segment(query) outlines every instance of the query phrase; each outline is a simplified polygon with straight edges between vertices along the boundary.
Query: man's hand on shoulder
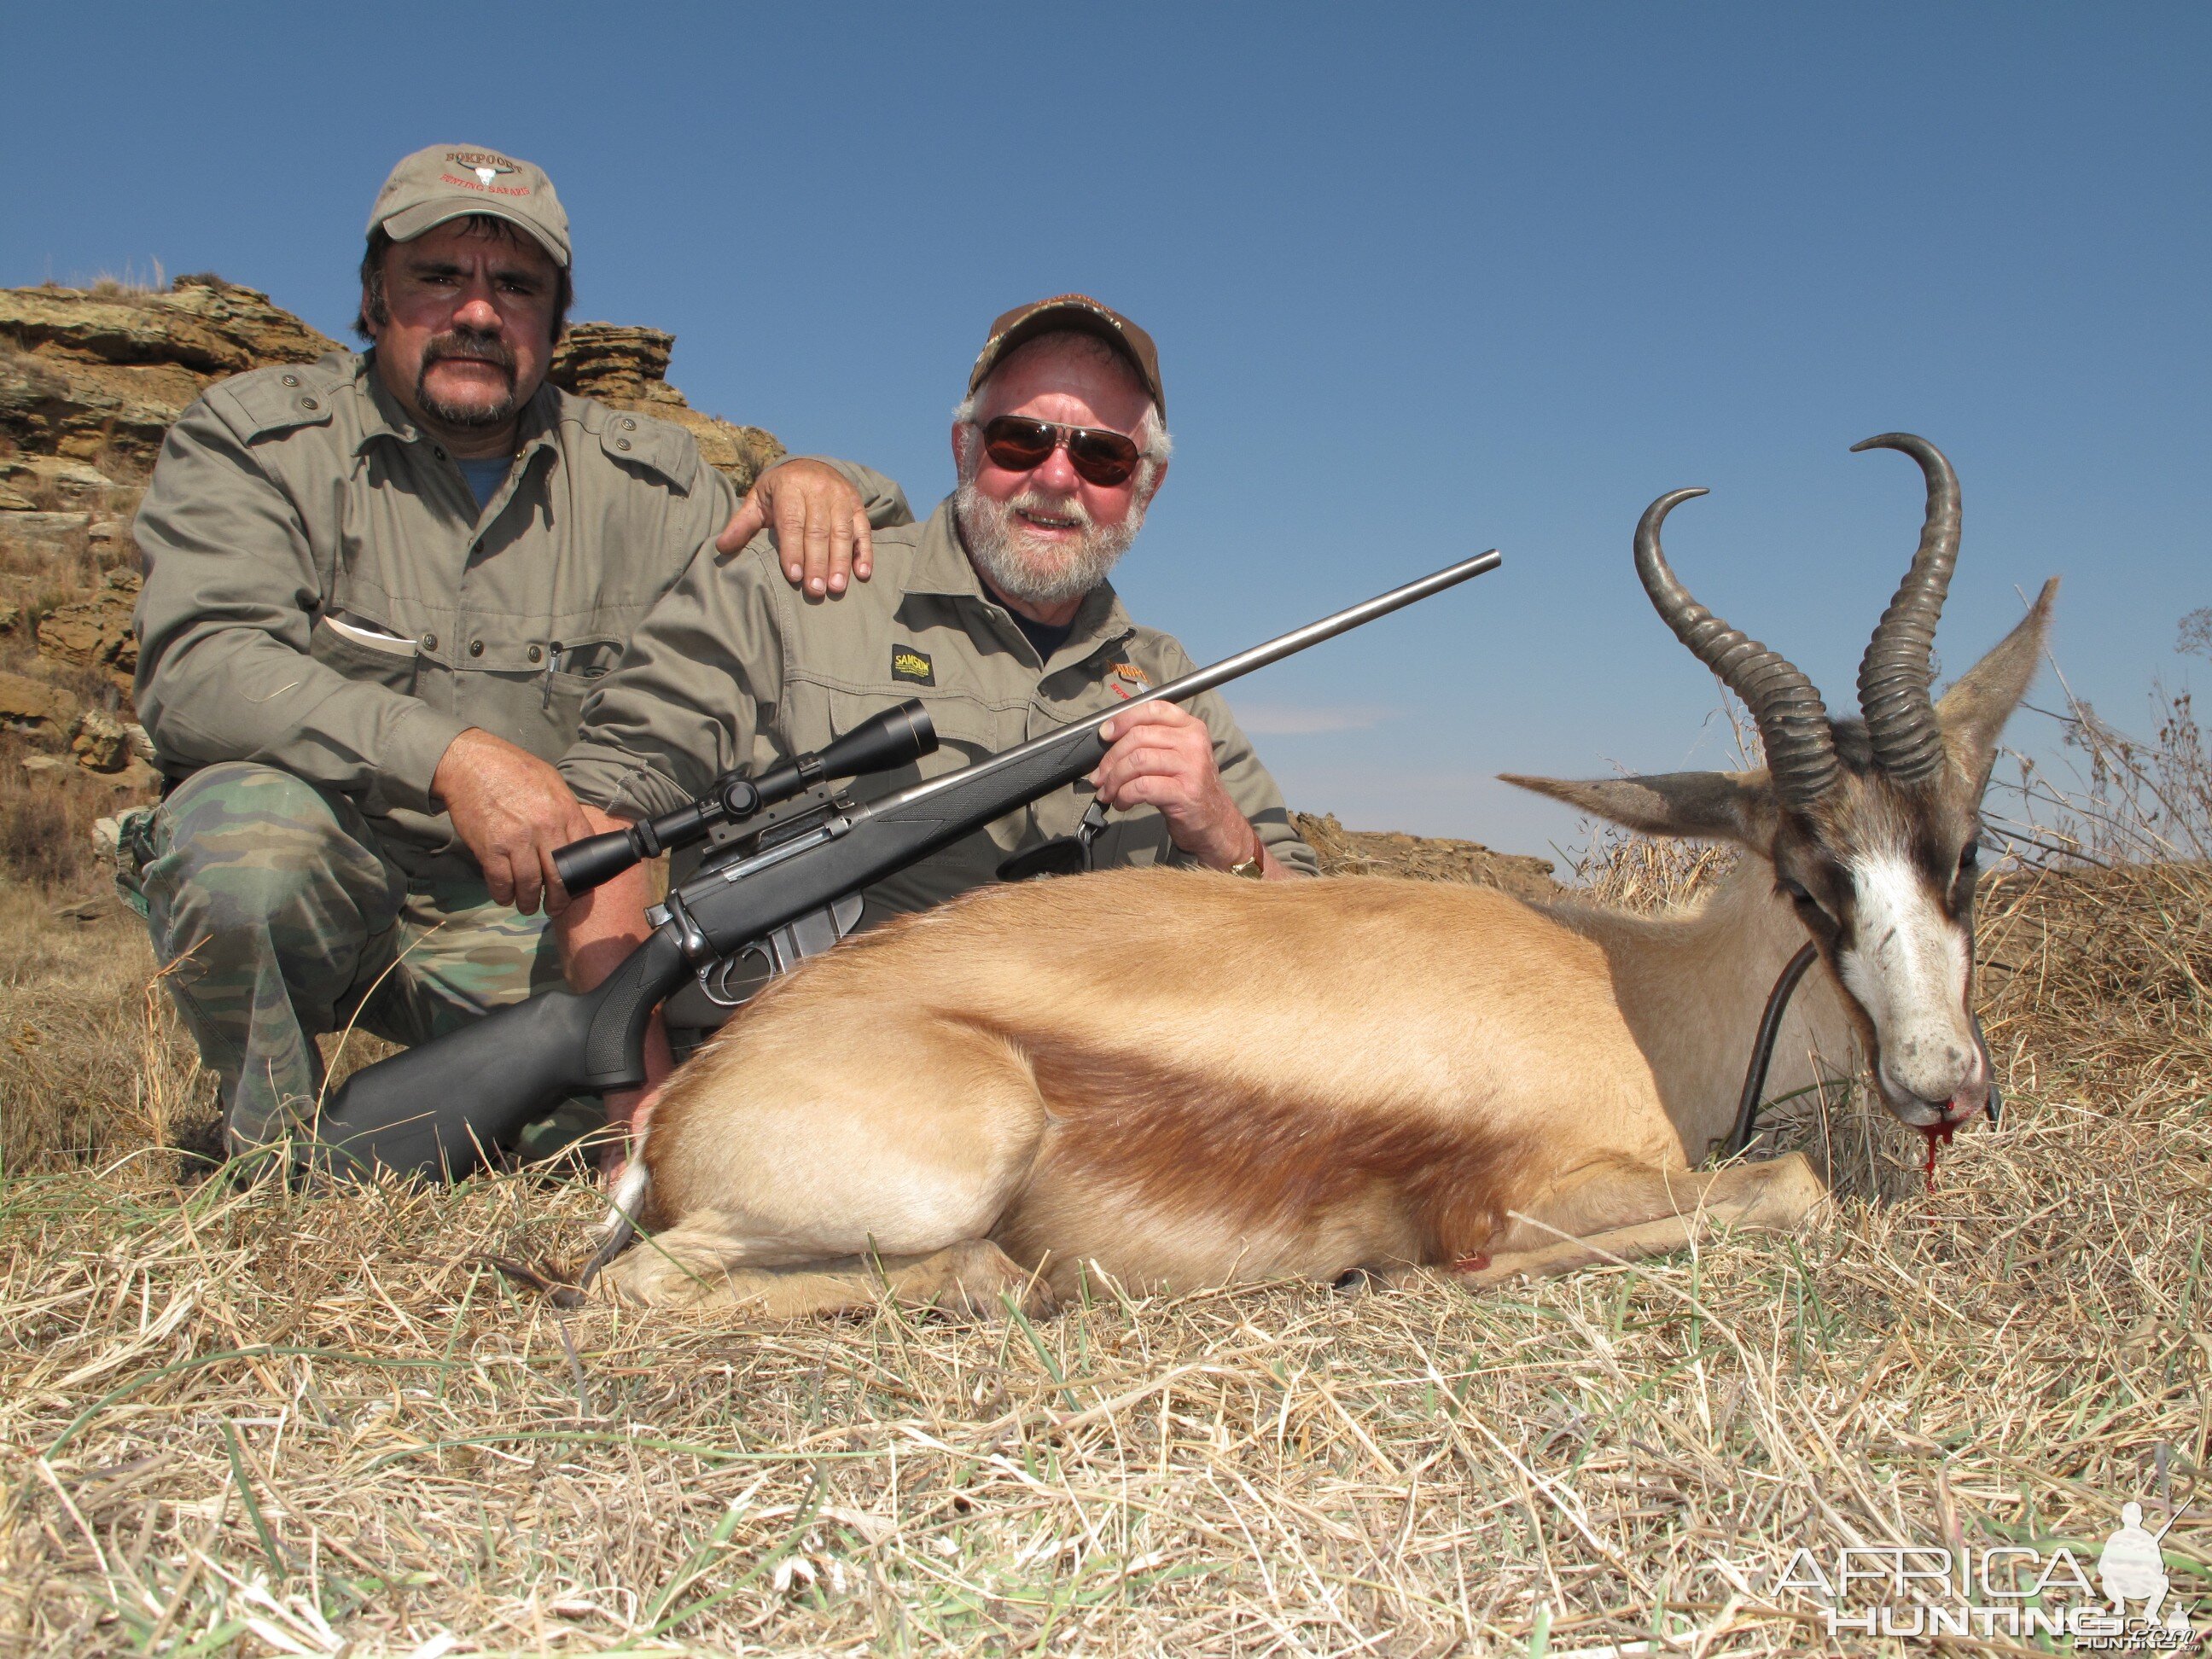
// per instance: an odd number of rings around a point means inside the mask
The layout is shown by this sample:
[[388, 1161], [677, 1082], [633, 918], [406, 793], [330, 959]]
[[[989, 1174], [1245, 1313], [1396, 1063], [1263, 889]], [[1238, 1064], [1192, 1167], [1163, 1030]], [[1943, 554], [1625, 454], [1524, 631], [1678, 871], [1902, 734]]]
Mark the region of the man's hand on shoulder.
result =
[[451, 817], [457, 835], [482, 868], [492, 899], [528, 913], [537, 909], [542, 899], [548, 915], [559, 915], [569, 900], [552, 869], [552, 853], [559, 848], [592, 833], [583, 809], [552, 765], [480, 727], [464, 730], [449, 745], [433, 775], [432, 794]]
[[843, 476], [824, 463], [805, 457], [782, 459], [761, 475], [714, 544], [721, 553], [737, 552], [764, 528], [775, 530], [780, 557], [788, 580], [811, 597], [821, 598], [844, 593], [851, 579], [868, 580], [873, 571], [871, 528], [860, 494]]

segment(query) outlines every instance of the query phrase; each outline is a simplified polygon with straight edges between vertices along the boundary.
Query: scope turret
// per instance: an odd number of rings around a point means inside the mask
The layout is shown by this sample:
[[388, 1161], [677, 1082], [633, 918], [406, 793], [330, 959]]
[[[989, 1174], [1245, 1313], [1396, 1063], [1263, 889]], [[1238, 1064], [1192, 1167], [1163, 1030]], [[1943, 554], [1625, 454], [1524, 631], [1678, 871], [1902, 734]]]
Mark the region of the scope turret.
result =
[[819, 782], [899, 768], [935, 750], [939, 742], [927, 709], [920, 701], [910, 699], [861, 723], [820, 750], [791, 757], [750, 779], [726, 774], [705, 795], [665, 815], [566, 845], [554, 853], [555, 872], [571, 896], [593, 889], [646, 858], [696, 842], [717, 824], [741, 823], [761, 811], [797, 796]]

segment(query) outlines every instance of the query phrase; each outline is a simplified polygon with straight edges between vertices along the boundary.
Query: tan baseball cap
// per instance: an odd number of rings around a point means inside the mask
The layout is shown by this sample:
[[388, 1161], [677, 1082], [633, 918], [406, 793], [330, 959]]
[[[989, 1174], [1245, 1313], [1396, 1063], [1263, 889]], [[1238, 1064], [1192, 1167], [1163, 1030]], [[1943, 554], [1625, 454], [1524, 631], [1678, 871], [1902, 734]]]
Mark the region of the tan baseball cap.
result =
[[1147, 332], [1095, 298], [1079, 294], [1064, 294], [1015, 308], [997, 318], [971, 371], [968, 389], [972, 393], [1005, 356], [1026, 341], [1045, 333], [1071, 330], [1095, 334], [1115, 348], [1131, 365], [1164, 418], [1165, 405], [1155, 344]]
[[478, 146], [437, 145], [411, 154], [395, 167], [377, 196], [368, 228], [372, 234], [380, 226], [396, 241], [409, 241], [442, 223], [477, 213], [506, 219], [530, 234], [564, 270], [572, 263], [568, 222], [548, 176], [536, 166]]

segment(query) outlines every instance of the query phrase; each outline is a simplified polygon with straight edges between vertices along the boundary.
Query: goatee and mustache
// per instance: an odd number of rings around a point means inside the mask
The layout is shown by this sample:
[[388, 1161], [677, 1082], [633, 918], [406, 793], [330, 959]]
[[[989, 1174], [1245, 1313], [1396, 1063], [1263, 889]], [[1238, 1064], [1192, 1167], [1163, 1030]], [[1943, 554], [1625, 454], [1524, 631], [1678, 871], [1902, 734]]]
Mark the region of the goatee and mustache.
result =
[[[1055, 605], [1079, 597], [1102, 583], [1141, 528], [1146, 503], [1138, 501], [1117, 526], [1101, 526], [1078, 496], [1061, 496], [1033, 488], [1002, 502], [983, 495], [970, 478], [963, 478], [955, 495], [957, 520], [969, 554], [988, 580], [1006, 597], [1034, 605]], [[1081, 535], [1066, 544], [1037, 538], [1019, 514], [1078, 527]]]
[[[496, 428], [512, 418], [517, 407], [515, 359], [511, 348], [497, 335], [457, 328], [434, 337], [426, 343], [414, 391], [418, 407], [437, 421], [459, 428]], [[505, 392], [489, 404], [451, 402], [430, 392], [427, 380], [432, 366], [439, 362], [457, 359], [484, 362], [501, 370], [506, 384]]]

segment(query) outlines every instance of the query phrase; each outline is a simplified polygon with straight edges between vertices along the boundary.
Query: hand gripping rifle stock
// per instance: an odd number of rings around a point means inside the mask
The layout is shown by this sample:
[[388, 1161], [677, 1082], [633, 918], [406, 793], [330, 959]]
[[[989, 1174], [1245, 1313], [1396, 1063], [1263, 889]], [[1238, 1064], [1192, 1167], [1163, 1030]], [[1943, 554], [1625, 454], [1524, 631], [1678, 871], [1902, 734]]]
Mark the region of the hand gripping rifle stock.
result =
[[817, 827], [749, 857], [705, 872], [672, 893], [654, 915], [656, 930], [592, 992], [548, 991], [355, 1073], [324, 1108], [308, 1158], [337, 1174], [364, 1175], [381, 1165], [398, 1172], [450, 1180], [468, 1173], [530, 1120], [572, 1091], [635, 1088], [645, 1080], [641, 1044], [653, 1008], [701, 968], [1088, 774], [1106, 751], [1098, 728], [1130, 708], [1148, 702], [1179, 702], [1499, 566], [1493, 549], [1214, 664], [1064, 728], [973, 764], [830, 815]]

